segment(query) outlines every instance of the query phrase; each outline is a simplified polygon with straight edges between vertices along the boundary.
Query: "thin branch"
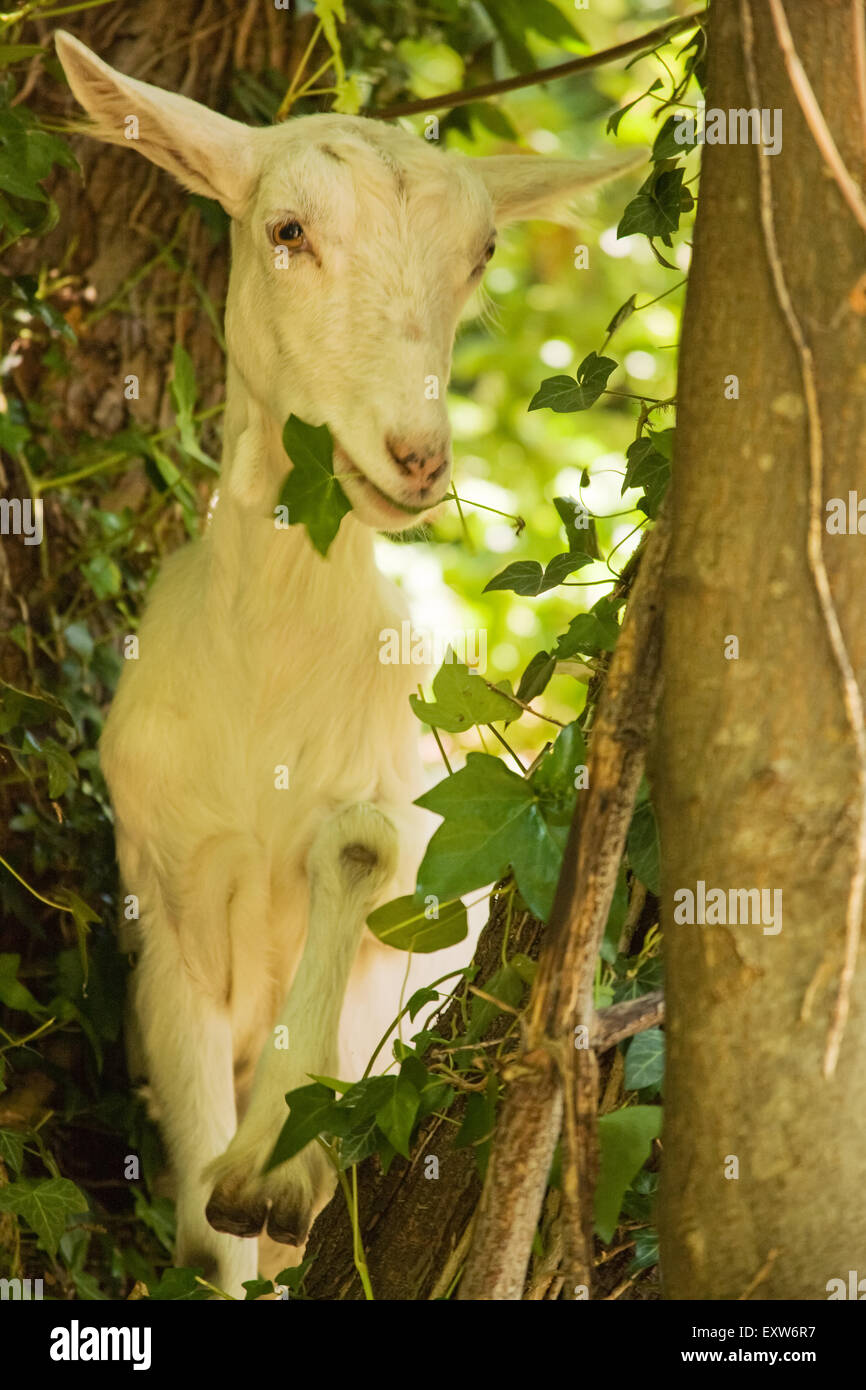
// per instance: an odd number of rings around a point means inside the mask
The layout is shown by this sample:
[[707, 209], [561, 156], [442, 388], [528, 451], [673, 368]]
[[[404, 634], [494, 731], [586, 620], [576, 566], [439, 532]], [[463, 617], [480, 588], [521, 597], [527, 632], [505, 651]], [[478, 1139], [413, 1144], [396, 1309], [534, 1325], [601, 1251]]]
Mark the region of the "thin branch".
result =
[[489, 729], [505, 748], [517, 765], [522, 775], [526, 776], [527, 772], [526, 767], [516, 752], [511, 747], [507, 741], [490, 722], [485, 726]]
[[382, 109], [369, 108], [362, 114], [383, 119], [388, 119], [447, 108], [453, 108], [519, 89], [588, 71], [644, 51], [650, 52], [684, 30], [699, 24], [706, 10], [702, 7], [669, 21], [627, 42], [547, 68], [428, 98], [401, 103]]
[[504, 696], [514, 704], [534, 716], [562, 728], [566, 727], [564, 723], [552, 716], [544, 714], [537, 710], [529, 703], [524, 701], [508, 691], [501, 690], [492, 682], [485, 679], [484, 683], [494, 692]]
[[808, 126], [822, 157], [830, 169], [844, 198], [862, 229], [866, 232], [866, 201], [861, 190], [847, 168], [835, 143], [796, 49], [788, 22], [783, 0], [769, 0], [769, 6], [778, 42], [783, 54], [790, 81]]
[[664, 993], [660, 990], [648, 993], [632, 1000], [627, 1000], [599, 1011], [596, 1015], [590, 1042], [591, 1047], [598, 1053], [608, 1050], [625, 1039], [660, 1024], [664, 1021]]
[[[592, 1269], [592, 1175], [594, 1170], [597, 1075], [595, 1048], [575, 1048], [575, 1026], [595, 1026], [593, 994], [595, 966], [614, 891], [660, 685], [661, 579], [671, 528], [664, 508], [645, 546], [627, 615], [614, 652], [591, 743], [588, 789], [576, 805], [554, 904], [527, 1013], [525, 1052], [505, 1066], [506, 1090], [475, 1225], [472, 1246], [458, 1294], [459, 1300], [520, 1300], [556, 1140], [563, 1126], [562, 1225], [566, 1276], [589, 1285]], [[613, 1029], [624, 1025], [621, 1014]]]
[[[825, 628], [841, 684], [845, 710], [854, 741], [859, 803], [855, 856], [848, 894], [844, 951], [835, 1006], [828, 1033], [823, 1066], [824, 1076], [829, 1078], [834, 1074], [849, 1012], [851, 989], [859, 947], [866, 881], [866, 724], [863, 701], [832, 593], [823, 553], [824, 443], [819, 399], [812, 351], [796, 312], [781, 260], [775, 229], [770, 161], [758, 156], [761, 221], [764, 243], [776, 297], [798, 357], [808, 420], [810, 474], [807, 558]], [[755, 60], [754, 23], [750, 0], [740, 0], [744, 56], [750, 101], [760, 109], [760, 93]], [[778, 0], [770, 0], [775, 19]]]

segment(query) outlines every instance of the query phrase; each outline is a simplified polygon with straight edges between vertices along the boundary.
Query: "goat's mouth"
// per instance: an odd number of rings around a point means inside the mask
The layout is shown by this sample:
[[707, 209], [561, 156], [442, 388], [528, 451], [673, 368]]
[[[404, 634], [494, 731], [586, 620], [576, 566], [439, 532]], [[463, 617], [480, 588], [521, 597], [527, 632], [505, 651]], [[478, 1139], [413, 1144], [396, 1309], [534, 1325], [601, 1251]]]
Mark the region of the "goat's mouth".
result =
[[442, 502], [445, 494], [423, 501], [419, 505], [395, 499], [371, 479], [339, 442], [335, 440], [334, 459], [334, 473], [352, 504], [354, 510], [360, 513], [360, 519], [381, 529], [401, 529], [429, 513]]

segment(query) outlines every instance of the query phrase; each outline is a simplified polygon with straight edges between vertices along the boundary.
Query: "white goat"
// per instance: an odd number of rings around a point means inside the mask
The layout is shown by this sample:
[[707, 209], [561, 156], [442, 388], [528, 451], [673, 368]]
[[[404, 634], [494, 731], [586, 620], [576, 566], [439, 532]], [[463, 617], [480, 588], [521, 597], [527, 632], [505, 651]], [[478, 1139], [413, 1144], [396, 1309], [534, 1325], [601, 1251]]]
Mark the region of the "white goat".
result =
[[[284, 1244], [271, 1268], [292, 1262], [285, 1244], [301, 1247], [333, 1184], [316, 1144], [264, 1176], [261, 1172], [287, 1114], [283, 1095], [318, 1074], [358, 1077], [395, 1008], [406, 957], [381, 945], [364, 928], [375, 904], [414, 889], [416, 868], [431, 826], [412, 802], [423, 788], [409, 697], [418, 669], [380, 662], [380, 631], [401, 626], [403, 601], [374, 565], [374, 530], [412, 527], [438, 504], [449, 486], [450, 450], [446, 405], [424, 383], [447, 383], [457, 318], [491, 255], [498, 224], [559, 210], [578, 191], [624, 167], [515, 156], [470, 159], [447, 154], [406, 130], [368, 119], [321, 114], [255, 130], [115, 71], [62, 31], [56, 46], [72, 89], [101, 139], [124, 145], [137, 117], [135, 148], [195, 192], [218, 200], [232, 218], [232, 267], [226, 313], [228, 368], [221, 492], [208, 532], [165, 564], [140, 625], [140, 659], [127, 662], [102, 738], [100, 755], [115, 809], [118, 858], [125, 887], [140, 900], [133, 1002], [140, 1047], [177, 1180], [178, 1263], [199, 1266], [232, 1294], [257, 1270], [258, 1233]], [[291, 413], [333, 432], [336, 470], [353, 507], [325, 560], [315, 551], [302, 527], [275, 527], [274, 508], [289, 467], [280, 432]], [[276, 1024], [288, 1027], [289, 1050], [274, 1046]], [[288, 767], [290, 791], [276, 789], [275, 768]]]

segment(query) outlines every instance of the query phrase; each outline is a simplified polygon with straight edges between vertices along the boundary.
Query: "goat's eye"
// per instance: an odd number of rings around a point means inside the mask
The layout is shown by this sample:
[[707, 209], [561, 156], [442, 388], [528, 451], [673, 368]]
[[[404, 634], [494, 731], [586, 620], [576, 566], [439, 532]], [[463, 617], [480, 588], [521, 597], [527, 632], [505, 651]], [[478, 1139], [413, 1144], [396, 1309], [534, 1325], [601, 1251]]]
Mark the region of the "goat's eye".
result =
[[295, 250], [303, 249], [306, 244], [306, 236], [303, 228], [297, 220], [291, 219], [276, 225], [271, 230], [271, 238], [274, 244], [283, 246]]
[[496, 244], [495, 240], [491, 240], [485, 249], [481, 262], [477, 265], [472, 273], [474, 277], [480, 276], [491, 259], [495, 251]]

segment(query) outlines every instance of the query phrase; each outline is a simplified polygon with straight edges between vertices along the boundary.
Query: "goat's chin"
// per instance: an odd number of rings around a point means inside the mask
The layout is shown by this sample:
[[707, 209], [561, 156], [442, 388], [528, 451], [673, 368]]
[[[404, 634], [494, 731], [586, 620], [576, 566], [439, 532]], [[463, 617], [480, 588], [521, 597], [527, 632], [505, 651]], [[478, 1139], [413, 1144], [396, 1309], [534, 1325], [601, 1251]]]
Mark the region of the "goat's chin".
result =
[[391, 532], [400, 532], [423, 524], [433, 519], [441, 507], [441, 499], [422, 510], [407, 510], [386, 496], [352, 464], [351, 471], [341, 471], [338, 463], [335, 473], [352, 506], [353, 514], [358, 521], [375, 530]]

